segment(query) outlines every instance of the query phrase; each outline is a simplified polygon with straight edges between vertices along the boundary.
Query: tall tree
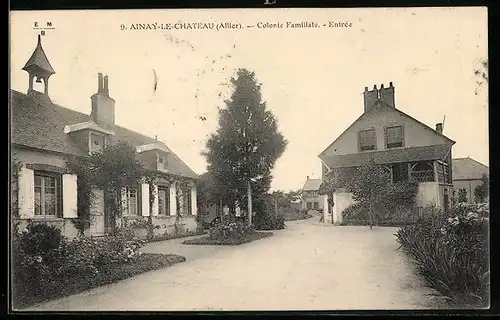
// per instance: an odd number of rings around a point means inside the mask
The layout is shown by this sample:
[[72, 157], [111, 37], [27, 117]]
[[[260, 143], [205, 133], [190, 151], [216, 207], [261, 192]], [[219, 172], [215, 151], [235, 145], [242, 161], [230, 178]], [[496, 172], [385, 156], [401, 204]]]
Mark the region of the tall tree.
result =
[[487, 199], [489, 192], [489, 179], [487, 175], [483, 174], [481, 179], [482, 183], [476, 187], [474, 191], [474, 195], [477, 201], [481, 203], [485, 201]]
[[254, 73], [246, 69], [238, 69], [236, 75], [231, 80], [234, 90], [230, 98], [226, 102], [226, 108], [219, 110], [219, 122], [217, 130], [208, 140], [205, 154], [208, 162], [208, 171], [220, 182], [226, 203], [232, 204], [237, 200], [243, 203], [246, 194], [247, 200], [249, 217], [248, 222], [251, 226], [252, 210], [252, 193], [263, 194], [269, 190], [272, 177], [271, 172], [277, 159], [281, 156], [285, 149], [287, 142], [278, 129], [277, 121], [271, 111], [267, 110], [266, 103], [262, 101], [261, 86], [257, 81]]

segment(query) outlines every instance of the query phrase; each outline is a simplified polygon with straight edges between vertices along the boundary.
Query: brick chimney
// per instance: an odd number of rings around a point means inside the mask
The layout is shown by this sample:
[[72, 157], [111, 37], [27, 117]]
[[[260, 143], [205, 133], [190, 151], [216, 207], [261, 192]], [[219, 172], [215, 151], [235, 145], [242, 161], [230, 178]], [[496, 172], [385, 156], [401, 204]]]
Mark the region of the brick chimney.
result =
[[371, 92], [370, 90], [369, 92], [368, 87], [365, 87], [364, 93], [364, 112], [366, 112], [374, 106], [378, 99], [378, 90], [376, 86], [376, 84]]
[[115, 121], [115, 100], [109, 97], [108, 79], [107, 75], [103, 77], [102, 73], [98, 73], [98, 84], [97, 93], [91, 96], [91, 103], [92, 107], [91, 114], [93, 121], [103, 128], [109, 130], [114, 131]]
[[443, 125], [442, 123], [438, 123], [437, 122], [435, 131], [440, 134], [443, 134]]
[[395, 106], [395, 90], [392, 82], [390, 82], [388, 88], [384, 88], [384, 86], [382, 83], [380, 90], [379, 89], [380, 100], [384, 102], [390, 106], [394, 108]]

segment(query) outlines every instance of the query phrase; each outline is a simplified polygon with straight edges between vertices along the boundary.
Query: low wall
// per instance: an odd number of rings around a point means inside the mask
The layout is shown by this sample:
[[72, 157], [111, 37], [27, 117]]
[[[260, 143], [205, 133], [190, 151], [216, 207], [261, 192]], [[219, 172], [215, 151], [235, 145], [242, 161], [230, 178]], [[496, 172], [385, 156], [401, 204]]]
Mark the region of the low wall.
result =
[[353, 198], [351, 193], [343, 191], [341, 189], [333, 193], [333, 199], [334, 205], [331, 214], [326, 208], [323, 212], [324, 216], [324, 223], [342, 223], [342, 212], [348, 207], [357, 202]]
[[417, 203], [417, 207], [424, 207], [433, 205], [437, 206], [441, 206], [440, 192], [439, 188], [439, 184], [436, 182], [423, 182], [418, 184]]

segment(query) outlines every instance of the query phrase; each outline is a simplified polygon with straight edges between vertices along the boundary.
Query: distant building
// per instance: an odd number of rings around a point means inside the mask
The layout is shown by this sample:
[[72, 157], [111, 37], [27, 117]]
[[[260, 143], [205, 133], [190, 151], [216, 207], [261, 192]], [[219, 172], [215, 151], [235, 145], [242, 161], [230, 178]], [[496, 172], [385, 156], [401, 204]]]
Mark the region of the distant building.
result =
[[455, 199], [458, 200], [460, 192], [465, 193], [467, 203], [475, 203], [474, 191], [477, 186], [482, 184], [482, 179], [483, 174], [489, 175], [489, 168], [485, 165], [469, 157], [466, 158], [457, 158], [452, 160], [453, 172], [453, 182], [455, 194]]
[[[322, 162], [323, 179], [334, 178], [340, 170], [348, 170], [359, 166], [366, 162], [373, 161], [387, 169], [393, 182], [402, 181], [415, 181], [419, 183], [417, 201], [420, 207], [433, 204], [446, 209], [450, 208], [453, 187], [452, 182], [452, 146], [456, 143], [443, 134], [443, 123], [438, 123], [434, 129], [401, 111], [395, 107], [395, 89], [392, 83], [386, 88], [382, 85], [378, 90], [376, 86], [370, 92], [366, 86], [364, 93], [364, 111], [359, 118], [355, 121], [334, 141], [318, 156]], [[325, 210], [325, 222], [333, 217], [334, 221], [341, 221], [342, 213], [345, 208], [354, 203], [351, 194], [338, 189], [333, 196], [334, 209], [332, 214]]]
[[323, 197], [319, 195], [319, 188], [321, 184], [322, 180], [320, 179], [310, 179], [308, 175], [306, 181], [302, 189], [302, 199], [301, 203], [302, 205], [302, 209], [311, 210], [315, 210], [322, 211], [324, 204]]

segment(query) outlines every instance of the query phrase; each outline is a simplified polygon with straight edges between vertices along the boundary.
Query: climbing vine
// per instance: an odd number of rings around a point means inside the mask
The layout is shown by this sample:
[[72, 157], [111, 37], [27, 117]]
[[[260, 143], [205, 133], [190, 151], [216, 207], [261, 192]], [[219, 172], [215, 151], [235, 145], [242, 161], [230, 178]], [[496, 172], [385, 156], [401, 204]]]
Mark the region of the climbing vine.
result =
[[78, 175], [77, 185], [79, 198], [78, 217], [73, 222], [81, 233], [90, 226], [91, 215], [92, 193], [93, 188], [104, 190], [106, 211], [109, 216], [110, 221], [119, 223], [111, 226], [113, 229], [122, 224], [123, 214], [122, 216], [121, 195], [122, 189], [127, 186], [133, 186], [139, 184], [144, 176], [148, 175], [138, 158], [134, 147], [125, 142], [121, 142], [106, 147], [102, 152], [94, 153], [83, 156], [68, 158], [67, 165], [68, 169]]
[[11, 159], [11, 208], [13, 216], [14, 217], [19, 217], [18, 199], [19, 177], [19, 173], [23, 165], [21, 161], [17, 159], [17, 158], [14, 154]]

